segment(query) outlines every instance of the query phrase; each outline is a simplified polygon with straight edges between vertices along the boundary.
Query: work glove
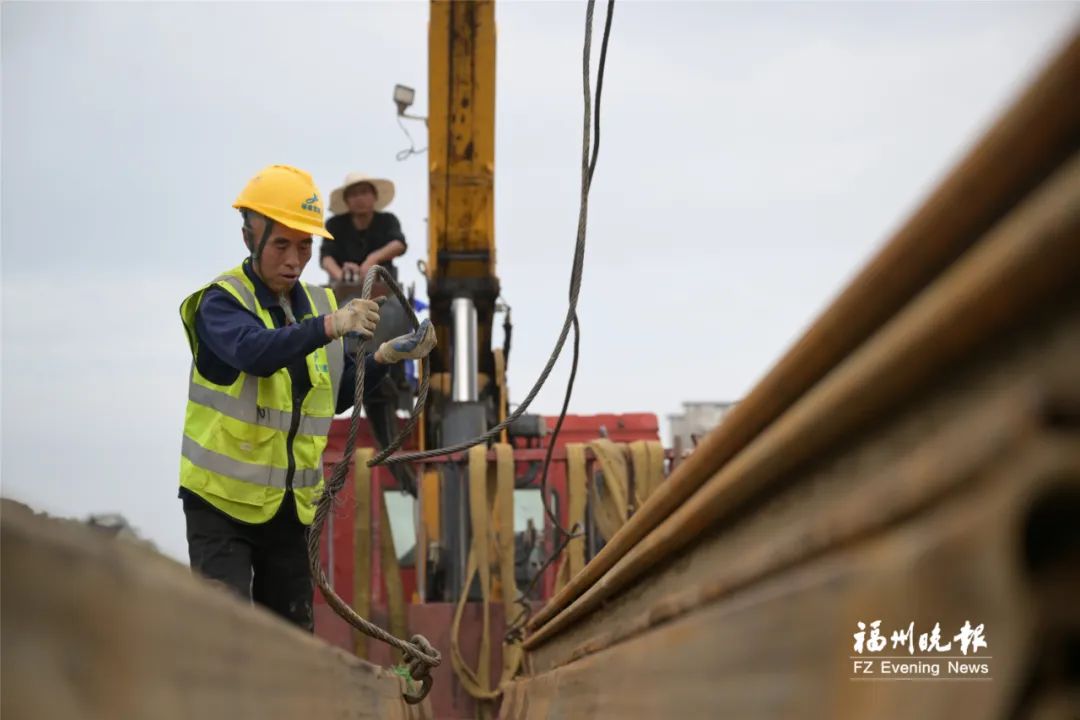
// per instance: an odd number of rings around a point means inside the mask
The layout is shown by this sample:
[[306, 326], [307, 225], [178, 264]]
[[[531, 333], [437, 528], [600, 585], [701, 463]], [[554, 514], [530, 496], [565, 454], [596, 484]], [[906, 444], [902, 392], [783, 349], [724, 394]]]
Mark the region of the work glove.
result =
[[338, 339], [350, 333], [358, 333], [370, 338], [374, 333], [379, 321], [379, 303], [373, 300], [363, 299], [354, 299], [328, 316], [327, 333], [334, 339]]
[[437, 342], [435, 331], [429, 320], [425, 319], [416, 330], [383, 343], [376, 352], [375, 359], [379, 362], [386, 364], [392, 364], [404, 359], [416, 359], [424, 357], [435, 347]]

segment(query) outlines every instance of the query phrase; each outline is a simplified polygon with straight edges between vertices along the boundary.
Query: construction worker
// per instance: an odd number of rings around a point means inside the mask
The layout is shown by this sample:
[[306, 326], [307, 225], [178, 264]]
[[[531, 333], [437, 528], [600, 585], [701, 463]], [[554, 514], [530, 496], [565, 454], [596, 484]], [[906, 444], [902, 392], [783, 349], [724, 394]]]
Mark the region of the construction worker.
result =
[[[379, 321], [379, 305], [372, 300], [354, 299], [339, 309], [331, 291], [298, 281], [312, 253], [313, 234], [332, 240], [324, 226], [321, 196], [310, 175], [294, 167], [279, 165], [266, 167], [247, 184], [234, 204], [243, 218], [242, 234], [248, 258], [184, 299], [180, 310], [193, 358], [182, 446], [180, 483], [192, 569], [308, 630], [313, 630], [312, 587], [307, 555], [307, 533], [323, 483], [323, 454], [333, 416], [353, 405], [355, 362], [343, 352], [342, 337], [355, 332], [371, 337]], [[416, 331], [386, 342], [366, 361], [366, 383], [375, 384], [393, 362], [425, 355], [435, 344], [434, 330], [427, 321]]]
[[405, 253], [407, 246], [399, 221], [392, 213], [381, 211], [391, 203], [395, 193], [394, 184], [389, 180], [354, 172], [347, 174], [342, 184], [331, 193], [330, 210], [335, 215], [326, 222], [327, 229], [334, 237], [334, 242], [323, 242], [320, 251], [321, 266], [329, 275], [332, 282], [361, 281], [373, 265], [383, 265], [396, 279], [396, 269], [391, 260]]

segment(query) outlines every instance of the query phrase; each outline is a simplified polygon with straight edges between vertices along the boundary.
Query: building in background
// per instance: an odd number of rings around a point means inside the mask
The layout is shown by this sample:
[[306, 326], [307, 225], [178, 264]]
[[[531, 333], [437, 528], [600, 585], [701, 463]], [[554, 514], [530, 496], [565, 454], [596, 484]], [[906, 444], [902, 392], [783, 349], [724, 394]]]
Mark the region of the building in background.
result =
[[735, 402], [683, 402], [683, 413], [668, 415], [671, 438], [670, 446], [673, 450], [676, 460], [680, 459], [692, 452], [698, 441], [722, 421], [735, 405]]

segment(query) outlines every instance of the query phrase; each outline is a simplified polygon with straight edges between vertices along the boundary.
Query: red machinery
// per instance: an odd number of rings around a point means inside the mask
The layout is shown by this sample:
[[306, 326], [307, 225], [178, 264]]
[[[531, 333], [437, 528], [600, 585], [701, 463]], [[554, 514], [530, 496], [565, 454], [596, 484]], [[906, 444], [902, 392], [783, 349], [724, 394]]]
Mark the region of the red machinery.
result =
[[[617, 443], [658, 439], [658, 424], [655, 414], [635, 413], [631, 414], [568, 415], [559, 434], [549, 476], [549, 495], [564, 528], [568, 523], [565, 499], [567, 490], [565, 443], [584, 442], [605, 436]], [[356, 567], [360, 564], [354, 552], [354, 486], [351, 479], [339, 495], [340, 505], [327, 526], [322, 545], [323, 559], [334, 587], [345, 601], [352, 603]], [[454, 602], [427, 602], [418, 591], [414, 549], [396, 547], [407, 608], [409, 631], [425, 635], [438, 649], [447, 649]], [[438, 718], [474, 717], [472, 701], [455, 682], [448, 661], [434, 671], [435, 681], [430, 698]], [[383, 578], [381, 538], [381, 512], [371, 511], [371, 551], [367, 564], [371, 577], [371, 619], [385, 628], [388, 624], [387, 596]], [[539, 493], [539, 472], [545, 454], [547, 437], [528, 441], [518, 439], [514, 455], [517, 490]], [[326, 605], [320, 594], [316, 593], [315, 615], [317, 635], [346, 650], [354, 650], [353, 630]], [[372, 474], [370, 506], [375, 511], [386, 496], [408, 498], [407, 505], [414, 503], [412, 497], [403, 495], [397, 481], [386, 467], [375, 467]], [[461, 633], [462, 652], [470, 662], [475, 662], [479, 647], [480, 604], [468, 604]], [[333, 426], [324, 459], [327, 475], [341, 457], [349, 421], [337, 419]], [[401, 661], [388, 646], [369, 642], [367, 656], [372, 662], [390, 666]], [[558, 563], [551, 563], [538, 584], [537, 602], [546, 601], [553, 592]], [[541, 525], [542, 552], [546, 558], [555, 548], [552, 528]], [[495, 637], [501, 637], [505, 624], [500, 603], [491, 603]], [[361, 425], [356, 445], [370, 447], [373, 443], [366, 419]], [[407, 513], [391, 513], [391, 522], [408, 521]], [[557, 418], [545, 417], [548, 429], [552, 429]], [[492, 660], [496, 668], [501, 660], [498, 648]], [[448, 462], [444, 457], [435, 462]]]
[[[546, 498], [540, 494], [540, 469], [554, 419], [522, 415], [512, 422], [506, 376], [512, 327], [496, 269], [494, 168], [495, 164], [495, 14], [493, 1], [455, 2], [433, 0], [430, 6], [428, 96], [428, 253], [422, 264], [430, 319], [436, 330], [439, 345], [427, 359], [432, 381], [416, 431], [403, 449], [435, 449], [469, 441], [506, 422], [508, 426], [491, 439], [513, 446], [514, 519], [507, 517], [507, 504], [501, 504], [501, 518], [493, 521], [500, 543], [510, 540], [504, 526], [532, 516], [535, 533], [514, 527], [514, 596], [505, 597], [502, 576], [491, 587], [491, 623], [491, 667], [500, 667], [505, 605], [533, 585], [528, 599], [537, 604], [551, 596], [559, 563], [537, 574], [561, 540], [545, 520], [544, 505], [553, 509], [565, 529], [568, 525], [565, 444], [607, 438], [613, 441], [658, 440], [657, 418], [651, 414], [568, 416], [558, 438]], [[358, 477], [366, 496], [358, 504], [353, 482], [347, 483], [321, 549], [335, 591], [361, 613], [392, 632], [424, 635], [444, 656], [433, 674], [432, 704], [437, 718], [474, 718], [476, 705], [450, 666], [451, 626], [458, 600], [465, 597], [458, 641], [464, 661], [476, 667], [484, 610], [477, 584], [466, 577], [472, 530], [469, 472], [460, 453], [453, 458], [439, 457], [393, 475], [385, 466]], [[385, 666], [402, 661], [379, 643], [356, 646], [351, 630], [318, 599], [316, 607], [317, 634], [344, 648], [358, 649], [365, 658]], [[328, 471], [341, 457], [347, 422], [335, 422], [325, 456]], [[600, 546], [599, 533], [588, 510], [583, 517], [586, 558]], [[402, 119], [416, 119], [406, 113], [414, 92], [400, 85], [393, 95]], [[391, 535], [419, 549], [395, 548], [398, 561], [382, 552]], [[504, 346], [494, 347], [495, 317], [503, 312]], [[356, 447], [375, 447], [370, 427], [365, 423]], [[373, 413], [380, 431], [394, 422], [392, 413]], [[493, 681], [477, 681], [483, 695], [492, 689]], [[398, 488], [415, 488], [416, 504]], [[383, 522], [406, 525], [385, 533]], [[401, 602], [388, 602], [388, 587]], [[356, 553], [357, 541], [371, 549]], [[509, 553], [500, 552], [504, 572]]]

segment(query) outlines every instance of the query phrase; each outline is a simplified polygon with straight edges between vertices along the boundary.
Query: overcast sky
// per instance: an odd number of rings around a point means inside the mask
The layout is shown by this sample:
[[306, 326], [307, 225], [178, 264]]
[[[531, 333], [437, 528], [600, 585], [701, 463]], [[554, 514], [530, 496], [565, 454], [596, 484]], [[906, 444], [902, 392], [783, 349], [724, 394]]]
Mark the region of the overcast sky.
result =
[[[402, 276], [416, 282], [415, 262], [426, 255], [426, 155], [397, 163], [395, 153], [408, 144], [396, 123], [391, 88], [398, 82], [417, 87], [417, 112], [426, 111], [427, 4], [2, 3], [2, 493], [56, 515], [119, 511], [170, 555], [187, 559], [176, 485], [189, 357], [177, 311], [181, 298], [243, 257], [238, 218], [230, 203], [249, 177], [267, 163], [289, 163], [310, 170], [326, 195], [351, 170], [387, 175], [398, 184], [393, 206], [410, 241]], [[589, 242], [579, 311], [583, 330], [581, 365], [571, 412], [677, 412], [682, 401], [740, 399], [893, 231], [1078, 23], [1076, 3], [731, 4], [676, 2], [619, 2], [616, 8], [604, 94], [602, 147], [590, 204]], [[516, 322], [509, 383], [520, 400], [545, 362], [562, 322], [578, 206], [584, 3], [507, 2], [498, 7], [496, 226], [499, 277]], [[561, 403], [568, 362], [562, 362], [533, 409], [554, 414]], [[304, 279], [322, 282], [313, 262]], [[423, 125], [409, 127], [424, 145]]]

